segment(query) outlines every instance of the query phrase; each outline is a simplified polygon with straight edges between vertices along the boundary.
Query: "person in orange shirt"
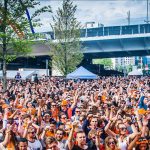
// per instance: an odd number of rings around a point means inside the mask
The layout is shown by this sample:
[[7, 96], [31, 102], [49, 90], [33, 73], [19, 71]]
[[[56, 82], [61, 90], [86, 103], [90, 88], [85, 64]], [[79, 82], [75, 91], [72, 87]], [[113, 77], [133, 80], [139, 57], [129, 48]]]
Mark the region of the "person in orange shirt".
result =
[[62, 100], [61, 107], [61, 112], [66, 113], [64, 114], [68, 115], [68, 111], [67, 113], [68, 109], [67, 104], [68, 106], [68, 104], [66, 100]]
[[4, 135], [5, 137], [3, 142], [1, 143], [0, 144], [0, 149], [2, 150], [6, 150], [4, 149], [9, 150], [15, 150], [15, 143], [16, 143], [15, 139], [15, 135], [12, 131], [12, 125], [7, 125], [7, 129], [5, 131]]
[[101, 98], [102, 102], [105, 102], [106, 100], [106, 94], [107, 93], [103, 92]]
[[57, 107], [56, 103], [52, 102], [51, 105], [51, 110], [50, 111], [52, 115], [52, 117], [56, 122], [58, 119], [58, 117], [59, 111]]
[[55, 122], [50, 122], [50, 125], [45, 127], [43, 130], [43, 131], [40, 137], [41, 140], [44, 140], [45, 135], [47, 137], [54, 137], [55, 136], [56, 124]]

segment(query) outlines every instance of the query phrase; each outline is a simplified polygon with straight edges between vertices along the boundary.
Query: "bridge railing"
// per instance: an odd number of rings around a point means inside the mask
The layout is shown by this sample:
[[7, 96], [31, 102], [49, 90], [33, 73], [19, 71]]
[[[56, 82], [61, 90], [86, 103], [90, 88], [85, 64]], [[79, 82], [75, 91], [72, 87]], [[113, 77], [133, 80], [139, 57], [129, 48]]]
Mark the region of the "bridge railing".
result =
[[[101, 27], [93, 28], [81, 29], [80, 34], [80, 36], [81, 38], [86, 37], [97, 37], [95, 36], [99, 37], [103, 36], [120, 35], [126, 35], [139, 34], [150, 33], [150, 24], [141, 24], [137, 25], [133, 25], [121, 26], [117, 26]], [[46, 33], [40, 33], [44, 35], [45, 39], [53, 39], [51, 40], [55, 39], [55, 36], [53, 32], [46, 32], [48, 33], [44, 32]]]
[[81, 37], [88, 37], [103, 36], [119, 35], [137, 34], [150, 33], [150, 24], [142, 24], [138, 25], [133, 25], [123, 26], [119, 26], [103, 27], [93, 28], [81, 29]]

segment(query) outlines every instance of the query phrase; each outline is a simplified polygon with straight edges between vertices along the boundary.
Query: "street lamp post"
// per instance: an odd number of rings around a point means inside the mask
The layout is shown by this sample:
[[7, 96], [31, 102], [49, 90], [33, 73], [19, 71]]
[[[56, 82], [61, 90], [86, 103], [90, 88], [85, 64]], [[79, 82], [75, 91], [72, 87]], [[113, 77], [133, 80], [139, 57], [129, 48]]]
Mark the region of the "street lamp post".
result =
[[143, 60], [141, 56], [141, 71], [143, 67]]
[[92, 28], [95, 23], [96, 22], [94, 22], [86, 22], [85, 25], [86, 28], [85, 37], [87, 37], [87, 25], [90, 24], [91, 24], [91, 26]]
[[143, 21], [146, 22], [148, 25], [149, 21], [149, 0], [147, 0], [147, 11], [146, 20]]
[[49, 76], [48, 69], [48, 59], [46, 59], [46, 76]]
[[128, 25], [130, 25], [130, 9], [127, 13], [127, 15]]
[[147, 0], [147, 23], [149, 23], [149, 0]]

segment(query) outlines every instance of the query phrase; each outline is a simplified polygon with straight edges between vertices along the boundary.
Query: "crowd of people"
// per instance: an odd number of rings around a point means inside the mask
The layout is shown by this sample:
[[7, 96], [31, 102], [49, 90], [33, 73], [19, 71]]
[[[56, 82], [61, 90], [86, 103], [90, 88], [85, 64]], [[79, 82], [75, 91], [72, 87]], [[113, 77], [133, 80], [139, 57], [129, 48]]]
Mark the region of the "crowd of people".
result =
[[16, 77], [17, 80], [7, 80], [7, 91], [3, 90], [2, 82], [0, 82], [0, 150], [149, 150], [150, 148], [150, 103], [150, 79], [146, 77], [137, 78], [133, 77], [102, 77], [97, 80], [68, 80], [61, 78], [46, 77], [35, 81], [25, 80], [21, 80], [21, 78]]

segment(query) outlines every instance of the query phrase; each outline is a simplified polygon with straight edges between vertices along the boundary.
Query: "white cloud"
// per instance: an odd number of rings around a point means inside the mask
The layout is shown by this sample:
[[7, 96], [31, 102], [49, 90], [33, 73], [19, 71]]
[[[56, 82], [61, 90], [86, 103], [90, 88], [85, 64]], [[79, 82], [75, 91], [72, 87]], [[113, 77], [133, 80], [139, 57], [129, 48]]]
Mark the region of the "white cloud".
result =
[[[90, 21], [94, 21], [97, 23], [102, 23], [106, 26], [116, 25], [127, 24], [127, 13], [130, 9], [131, 17], [131, 23], [133, 24], [140, 23], [144, 23], [144, 18], [146, 18], [146, 0], [90, 0], [77, 0], [79, 1], [74, 1], [74, 4], [77, 4], [77, 9], [78, 7], [76, 14], [77, 19], [84, 25], [84, 23]], [[52, 14], [45, 14], [41, 16], [41, 21], [42, 19], [43, 26], [35, 30], [38, 31], [47, 31], [50, 29], [50, 25], [48, 24], [52, 23], [52, 17], [51, 19]], [[62, 1], [58, 0], [50, 0], [48, 1], [41, 1], [41, 6], [47, 5], [51, 5], [54, 14], [55, 14], [58, 7], [61, 7]]]

